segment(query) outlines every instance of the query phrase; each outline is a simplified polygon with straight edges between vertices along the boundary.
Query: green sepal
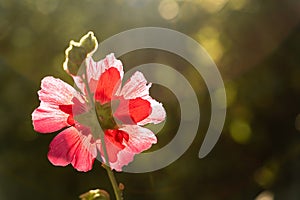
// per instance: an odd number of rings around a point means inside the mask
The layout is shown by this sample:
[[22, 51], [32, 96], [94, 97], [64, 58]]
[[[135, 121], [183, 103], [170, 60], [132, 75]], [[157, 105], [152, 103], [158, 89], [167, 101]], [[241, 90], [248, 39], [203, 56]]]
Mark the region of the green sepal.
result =
[[93, 33], [94, 32], [90, 32], [82, 38], [82, 41], [80, 41], [81, 45], [85, 50], [88, 53], [94, 52], [94, 51], [97, 47], [98, 43], [96, 38]]
[[104, 190], [98, 189], [94, 189], [96, 190], [91, 190], [79, 196], [80, 199], [83, 200], [110, 200], [110, 197], [108, 193]]
[[73, 75], [76, 75], [79, 71], [81, 65], [87, 57], [87, 56], [91, 56], [97, 48], [98, 47], [98, 43], [96, 38], [93, 33], [93, 32], [90, 31], [85, 35], [81, 38], [79, 42], [71, 41], [70, 42], [69, 46], [66, 50], [65, 52], [66, 58], [64, 64], [63, 63], [64, 70]]

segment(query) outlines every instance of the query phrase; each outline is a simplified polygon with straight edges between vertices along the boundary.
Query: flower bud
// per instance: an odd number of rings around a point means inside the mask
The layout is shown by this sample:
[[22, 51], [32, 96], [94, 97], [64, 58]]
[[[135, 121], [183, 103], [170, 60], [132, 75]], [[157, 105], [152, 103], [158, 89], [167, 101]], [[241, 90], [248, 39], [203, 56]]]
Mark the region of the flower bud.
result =
[[73, 75], [76, 75], [81, 65], [87, 57], [87, 56], [91, 56], [97, 48], [98, 44], [97, 40], [93, 33], [93, 32], [90, 31], [85, 35], [81, 38], [79, 42], [71, 41], [69, 46], [66, 50], [65, 52], [66, 58], [63, 65], [64, 69], [64, 70]]
[[80, 199], [83, 200], [110, 200], [110, 197], [108, 193], [104, 190], [98, 189], [94, 189], [96, 190], [91, 190], [79, 196]]

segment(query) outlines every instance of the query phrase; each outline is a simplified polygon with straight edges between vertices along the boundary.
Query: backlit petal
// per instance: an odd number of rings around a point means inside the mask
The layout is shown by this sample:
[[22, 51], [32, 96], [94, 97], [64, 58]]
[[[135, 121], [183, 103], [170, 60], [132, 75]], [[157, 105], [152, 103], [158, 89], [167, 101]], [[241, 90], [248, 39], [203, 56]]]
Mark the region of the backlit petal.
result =
[[126, 99], [134, 99], [138, 97], [145, 97], [149, 95], [149, 88], [151, 87], [151, 83], [147, 85], [147, 81], [144, 76], [141, 72], [137, 71], [131, 77], [125, 84], [122, 88], [120, 92], [115, 95], [119, 96], [123, 96]]
[[135, 125], [128, 125], [121, 128], [119, 129], [128, 133], [129, 134], [129, 138], [128, 142], [124, 141], [125, 148], [119, 151], [116, 162], [110, 163], [111, 168], [116, 170], [117, 171], [122, 171], [122, 167], [129, 164], [131, 161], [132, 163], [135, 154], [138, 154], [148, 149], [154, 144], [158, 141], [155, 135], [148, 129]]
[[110, 102], [114, 94], [114, 93], [118, 88], [119, 85], [120, 87], [121, 79], [120, 74], [118, 70], [117, 69], [112, 67], [112, 68], [107, 69], [104, 73], [102, 73], [98, 82], [97, 87], [95, 94], [95, 99], [101, 103], [102, 104], [106, 104], [104, 103]]
[[133, 151], [129, 151], [126, 149], [123, 150], [118, 153], [118, 160], [116, 162], [112, 163], [110, 163], [110, 167], [115, 170], [119, 172], [122, 171], [122, 168], [127, 165], [134, 160], [134, 157], [136, 153], [131, 152]]
[[[114, 68], [116, 68], [119, 72], [121, 79], [122, 79], [124, 74], [122, 62], [120, 60], [116, 59], [113, 53], [110, 54], [106, 56], [106, 57], [98, 62], [97, 63], [97, 72], [99, 69], [100, 74], [104, 73], [105, 71], [106, 70], [113, 67]], [[90, 76], [92, 77], [96, 80], [99, 80], [99, 74], [94, 75], [96, 76]], [[89, 70], [88, 73], [90, 73]]]
[[83, 98], [80, 95], [76, 90], [66, 83], [59, 79], [51, 77], [45, 77], [42, 81], [41, 85], [41, 89], [38, 93], [41, 101], [40, 105], [32, 114], [33, 125], [35, 130], [42, 133], [47, 133], [56, 131], [70, 125], [68, 122], [68, 118], [70, 113], [67, 113], [60, 109], [60, 106], [65, 105], [71, 105], [74, 103], [74, 99], [79, 102], [84, 102]]
[[[108, 55], [103, 59], [97, 62], [95, 62], [91, 56], [88, 56], [85, 61], [86, 66], [87, 78], [91, 92], [94, 93], [96, 89], [97, 85], [97, 83], [102, 73], [103, 73], [108, 69], [112, 67], [118, 69], [119, 73], [122, 80], [124, 74], [123, 70], [123, 66], [121, 62], [121, 61], [116, 59], [113, 53], [112, 53]], [[80, 76], [73, 76], [74, 81], [79, 89], [84, 93], [86, 94], [84, 82]]]
[[40, 101], [50, 103], [48, 104], [55, 105], [65, 105], [72, 104], [72, 100], [74, 97], [83, 101], [83, 99], [80, 95], [73, 87], [61, 80], [50, 76], [48, 76], [43, 79], [41, 83], [41, 89], [38, 93]]
[[91, 170], [94, 161], [97, 154], [96, 144], [91, 142], [91, 135], [85, 136], [78, 130], [74, 127], [70, 127], [60, 133], [54, 138], [50, 144], [50, 149], [48, 153], [48, 158], [50, 162], [54, 165], [59, 166], [65, 166], [71, 163], [73, 167], [79, 171], [83, 171], [85, 172]]
[[[105, 145], [108, 158], [109, 162], [112, 163], [117, 162], [118, 156], [117, 156], [120, 151], [125, 148], [124, 142], [128, 141], [129, 137], [128, 133], [127, 133], [124, 131], [116, 129], [109, 129], [105, 131]], [[98, 148], [101, 153], [102, 160], [106, 163], [106, 160], [103, 147], [102, 142], [101, 140], [98, 140]]]
[[[125, 148], [123, 147], [122, 147], [111, 140], [107, 137], [105, 137], [106, 152], [107, 152], [108, 159], [110, 163], [110, 164], [117, 161], [118, 157], [117, 156], [119, 152], [123, 149]], [[103, 163], [106, 163], [106, 161], [103, 147], [102, 142], [101, 140], [98, 140], [98, 144], [97, 148], [98, 148], [101, 154], [101, 157], [103, 161]]]
[[129, 135], [129, 139], [125, 146], [126, 146], [125, 150], [131, 151], [135, 153], [140, 153], [148, 149], [154, 144], [157, 142], [157, 139], [154, 133], [150, 130], [146, 128], [138, 126], [139, 125], [126, 125], [120, 128], [120, 130], [122, 130], [128, 133]]
[[114, 116], [120, 120], [125, 124], [136, 124], [149, 116], [151, 112], [151, 106], [150, 102], [139, 97], [139, 98], [132, 99], [126, 100], [122, 98], [119, 103], [118, 107], [114, 113]]
[[34, 111], [32, 114], [32, 118], [33, 122], [34, 130], [41, 133], [49, 133], [60, 130], [61, 129], [70, 125], [67, 120], [68, 120], [69, 115], [64, 112], [60, 110], [58, 106], [55, 106], [44, 103], [41, 102], [40, 106], [36, 109]]
[[144, 119], [138, 122], [137, 124], [140, 125], [144, 125], [150, 123], [156, 124], [160, 123], [165, 120], [166, 116], [166, 112], [164, 108], [163, 109], [163, 105], [150, 97], [146, 99], [150, 102], [152, 110], [150, 115]]

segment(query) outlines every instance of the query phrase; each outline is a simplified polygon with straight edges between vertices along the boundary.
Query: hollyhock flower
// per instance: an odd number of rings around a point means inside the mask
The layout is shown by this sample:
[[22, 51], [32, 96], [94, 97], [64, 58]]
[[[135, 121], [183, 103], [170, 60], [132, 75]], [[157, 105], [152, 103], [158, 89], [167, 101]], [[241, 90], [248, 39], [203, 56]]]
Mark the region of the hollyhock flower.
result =
[[[106, 164], [104, 149], [105, 144], [109, 165], [113, 169], [121, 171], [123, 166], [126, 165], [133, 160], [134, 155], [148, 149], [157, 142], [155, 134], [152, 131], [142, 126], [151, 123], [156, 124], [162, 122], [165, 118], [166, 114], [162, 104], [153, 99], [149, 94], [150, 83], [149, 85], [141, 72], [136, 72], [122, 87], [121, 82], [124, 74], [122, 63], [111, 54], [104, 59], [98, 62], [93, 61], [92, 57], [88, 56], [85, 61], [86, 72], [86, 76], [70, 74], [79, 90], [77, 90], [61, 80], [51, 77], [46, 77], [42, 80], [41, 89], [38, 93], [41, 104], [32, 114], [33, 125], [35, 130], [42, 133], [48, 133], [61, 130], [61, 132], [52, 140], [48, 154], [48, 158], [51, 163], [58, 166], [65, 166], [70, 164], [79, 171], [87, 171], [91, 169], [98, 151], [102, 159]], [[104, 134], [104, 142], [100, 138], [101, 130], [95, 126], [98, 122]]]

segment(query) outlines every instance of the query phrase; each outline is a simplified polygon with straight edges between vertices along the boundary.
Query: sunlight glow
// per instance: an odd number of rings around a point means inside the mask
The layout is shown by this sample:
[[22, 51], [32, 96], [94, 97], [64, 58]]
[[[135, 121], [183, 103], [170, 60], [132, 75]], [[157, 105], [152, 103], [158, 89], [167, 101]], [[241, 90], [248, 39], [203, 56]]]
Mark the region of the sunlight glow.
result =
[[218, 12], [225, 6], [228, 1], [229, 0], [204, 0], [200, 1], [200, 6], [208, 12], [210, 13], [214, 13]]
[[244, 8], [247, 2], [247, 0], [230, 0], [230, 7], [234, 10], [240, 10]]
[[179, 7], [177, 2], [173, 0], [162, 0], [159, 5], [158, 9], [161, 16], [163, 18], [167, 20], [171, 20], [175, 18], [178, 15], [179, 11]]
[[272, 192], [268, 191], [265, 191], [261, 193], [254, 199], [257, 200], [274, 200], [274, 194]]
[[221, 59], [223, 55], [223, 46], [220, 41], [219, 38], [220, 35], [218, 30], [215, 28], [210, 26], [206, 26], [206, 27], [201, 28], [197, 35], [198, 36], [196, 36], [200, 43], [207, 51], [215, 62]]

